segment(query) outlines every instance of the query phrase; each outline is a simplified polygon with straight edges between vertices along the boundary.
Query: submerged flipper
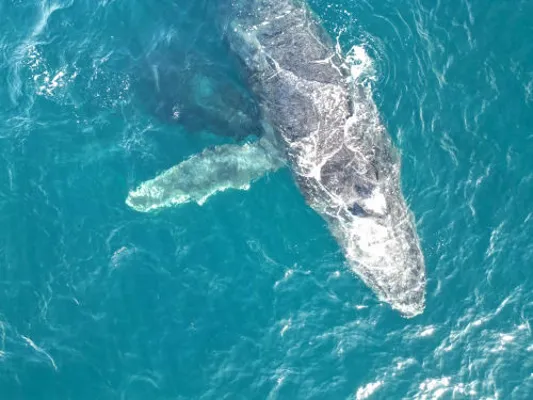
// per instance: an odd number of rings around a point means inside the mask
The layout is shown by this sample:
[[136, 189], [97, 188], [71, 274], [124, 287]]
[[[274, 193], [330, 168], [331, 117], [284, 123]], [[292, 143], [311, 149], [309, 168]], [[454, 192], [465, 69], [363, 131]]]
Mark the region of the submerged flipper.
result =
[[146, 212], [169, 206], [195, 202], [201, 205], [210, 197], [218, 192], [230, 189], [247, 190], [252, 182], [260, 178], [268, 172], [279, 169], [283, 164], [273, 146], [266, 139], [242, 145], [230, 144], [218, 146], [195, 155], [175, 166], [167, 170], [153, 179], [144, 182], [137, 188], [130, 192], [126, 200], [126, 204], [137, 211]]

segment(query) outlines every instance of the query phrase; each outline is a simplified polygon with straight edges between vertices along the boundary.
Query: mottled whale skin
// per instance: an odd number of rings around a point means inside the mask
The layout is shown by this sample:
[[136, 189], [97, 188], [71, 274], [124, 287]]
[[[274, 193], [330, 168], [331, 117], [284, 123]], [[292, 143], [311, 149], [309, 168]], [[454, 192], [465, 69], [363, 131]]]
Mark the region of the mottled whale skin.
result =
[[258, 100], [265, 125], [279, 148], [284, 152], [299, 188], [312, 208], [323, 217], [342, 248], [353, 270], [380, 298], [408, 318], [422, 313], [425, 305], [425, 265], [413, 218], [402, 195], [400, 181], [400, 160], [388, 134], [381, 122], [369, 90], [357, 82], [350, 84], [349, 71], [333, 42], [306, 4], [297, 0], [252, 0], [240, 2], [233, 0], [234, 17], [227, 30], [228, 39], [234, 52], [240, 57], [249, 73], [249, 84]]

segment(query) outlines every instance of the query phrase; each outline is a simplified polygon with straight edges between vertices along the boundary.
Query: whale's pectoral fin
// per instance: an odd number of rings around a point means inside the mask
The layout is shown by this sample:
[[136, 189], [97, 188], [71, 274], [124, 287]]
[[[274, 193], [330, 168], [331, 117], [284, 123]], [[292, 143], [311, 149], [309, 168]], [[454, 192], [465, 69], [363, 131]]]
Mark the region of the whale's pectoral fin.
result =
[[175, 166], [165, 171], [153, 179], [144, 182], [138, 187], [130, 192], [126, 200], [126, 204], [137, 211], [146, 212], [169, 206], [195, 202], [201, 205], [210, 197], [218, 192], [230, 189], [247, 190], [252, 182], [260, 178], [267, 173], [278, 169], [283, 166], [283, 162], [269, 141], [262, 140], [242, 145], [230, 144], [218, 146], [195, 155]]

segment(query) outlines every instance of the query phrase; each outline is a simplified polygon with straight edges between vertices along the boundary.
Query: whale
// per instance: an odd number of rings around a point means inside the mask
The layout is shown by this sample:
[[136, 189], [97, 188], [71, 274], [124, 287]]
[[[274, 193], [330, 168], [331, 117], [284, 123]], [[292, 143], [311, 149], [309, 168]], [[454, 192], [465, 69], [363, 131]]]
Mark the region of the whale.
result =
[[247, 81], [258, 104], [263, 132], [259, 140], [242, 145], [230, 144], [195, 155], [130, 192], [126, 201], [129, 206], [139, 211], [152, 211], [159, 208], [194, 201], [202, 205], [211, 195], [229, 189], [245, 189], [264, 174], [285, 167], [289, 168], [296, 184], [309, 206], [321, 216], [342, 250], [351, 270], [376, 294], [377, 298], [409, 318], [420, 314], [424, 311], [426, 278], [425, 263], [414, 218], [402, 193], [400, 156], [381, 120], [370, 89], [352, 75], [350, 66], [317, 17], [304, 1], [297, 0], [232, 0], [231, 17], [224, 30], [232, 52], [240, 59], [247, 73]]

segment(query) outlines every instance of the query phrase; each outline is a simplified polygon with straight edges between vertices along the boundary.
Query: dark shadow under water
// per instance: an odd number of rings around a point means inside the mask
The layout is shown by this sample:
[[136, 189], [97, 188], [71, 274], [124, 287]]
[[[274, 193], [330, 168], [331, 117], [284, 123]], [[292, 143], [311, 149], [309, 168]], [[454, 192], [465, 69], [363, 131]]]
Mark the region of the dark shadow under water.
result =
[[234, 56], [225, 40], [223, 31], [226, 24], [218, 6], [214, 1], [201, 1], [182, 8], [176, 17], [181, 22], [171, 23], [172, 19], [161, 19], [163, 26], [154, 27], [153, 35], [141, 39], [142, 56], [134, 65], [134, 90], [142, 109], [166, 124], [180, 124], [189, 132], [207, 131], [219, 135], [229, 136], [240, 139], [250, 135], [259, 135], [261, 131], [258, 105], [246, 84], [245, 72], [238, 59]]

